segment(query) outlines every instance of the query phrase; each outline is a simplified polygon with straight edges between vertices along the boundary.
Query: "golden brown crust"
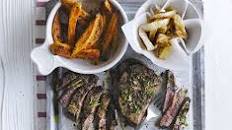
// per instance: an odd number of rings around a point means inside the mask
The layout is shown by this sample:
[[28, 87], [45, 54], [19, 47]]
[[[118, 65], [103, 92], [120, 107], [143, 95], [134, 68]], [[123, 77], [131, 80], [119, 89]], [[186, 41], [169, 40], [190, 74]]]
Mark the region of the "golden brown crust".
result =
[[97, 46], [97, 42], [99, 39], [103, 31], [104, 25], [105, 24], [105, 20], [103, 16], [99, 13], [100, 14], [97, 14], [95, 19], [93, 20], [85, 31], [77, 42], [74, 49], [72, 55], [70, 56], [74, 57], [78, 57], [79, 52], [83, 51], [81, 50], [95, 49]]
[[50, 51], [55, 55], [64, 56], [62, 57], [70, 58], [71, 54], [71, 47], [67, 44], [59, 42], [55, 42], [51, 45], [50, 46]]
[[62, 5], [66, 7], [67, 8], [71, 8], [72, 6], [73, 5], [77, 3], [77, 0], [61, 0]]
[[103, 37], [102, 42], [103, 40], [102, 46], [103, 50], [102, 51], [103, 55], [107, 54], [108, 51], [114, 39], [117, 35], [118, 31], [118, 27], [119, 17], [117, 12], [115, 12], [113, 13], [108, 25], [104, 34]]
[[57, 12], [54, 18], [52, 28], [52, 36], [54, 41], [57, 42], [61, 42], [61, 26], [59, 13]]
[[107, 13], [111, 14], [113, 12], [113, 8], [110, 2], [108, 1], [110, 0], [105, 0], [102, 5], [101, 10], [102, 12], [107, 14]]
[[99, 59], [100, 55], [100, 51], [97, 49], [86, 49], [88, 50], [84, 50], [80, 51], [76, 56], [78, 56], [74, 58], [77, 58], [86, 59], [95, 60]]
[[88, 15], [85, 11], [81, 9], [81, 5], [79, 3], [75, 3], [72, 7], [70, 12], [69, 19], [68, 34], [68, 44], [72, 47], [74, 47], [76, 34], [76, 28], [77, 22], [83, 18], [86, 18]]

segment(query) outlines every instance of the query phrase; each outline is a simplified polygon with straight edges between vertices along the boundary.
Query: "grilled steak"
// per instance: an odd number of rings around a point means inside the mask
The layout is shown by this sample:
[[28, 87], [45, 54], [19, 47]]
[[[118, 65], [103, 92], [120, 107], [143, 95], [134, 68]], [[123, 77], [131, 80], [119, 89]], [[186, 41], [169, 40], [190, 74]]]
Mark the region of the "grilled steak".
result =
[[70, 88], [73, 86], [75, 86], [75, 84], [79, 84], [81, 82], [85, 84], [86, 84], [93, 79], [94, 79], [94, 80], [98, 78], [94, 75], [88, 75], [80, 74], [68, 71], [69, 72], [64, 73], [64, 75], [62, 79], [62, 81], [60, 85], [57, 89], [57, 90], [61, 90], [65, 89]]
[[76, 73], [68, 71], [69, 72], [64, 73], [64, 76], [63, 74], [62, 80], [60, 86], [58, 86], [57, 90], [61, 90], [67, 86], [69, 84], [76, 79], [77, 79], [78, 75]]
[[183, 89], [181, 89], [177, 91], [174, 96], [172, 101], [171, 106], [169, 106], [167, 110], [163, 116], [161, 118], [160, 122], [160, 126], [166, 128], [166, 127], [170, 127], [171, 124], [174, 120], [178, 113], [179, 109], [180, 109], [182, 104], [184, 100], [187, 95], [187, 90]]
[[77, 88], [81, 86], [77, 85], [79, 86], [68, 89], [62, 93], [62, 94], [58, 100], [62, 107], [67, 107], [68, 103], [69, 104], [71, 97], [74, 93], [76, 89], [79, 89]]
[[183, 128], [185, 126], [187, 126], [186, 117], [187, 113], [189, 109], [190, 102], [190, 98], [188, 97], [187, 96], [187, 90], [185, 89], [178, 89], [178, 88], [175, 83], [175, 79], [174, 74], [170, 71], [168, 70], [161, 74], [163, 79], [163, 84], [161, 85], [164, 85], [162, 89], [165, 91], [162, 99], [163, 105], [161, 110], [162, 112], [162, 116], [158, 122], [158, 125], [163, 128], [169, 128], [175, 130], [179, 130]]
[[[65, 77], [64, 75], [63, 83], [64, 87], [63, 85], [63, 92], [59, 99], [60, 104], [64, 107], [68, 107], [67, 106], [69, 103], [73, 94], [74, 94], [76, 90], [77, 92], [77, 89], [83, 86], [87, 87], [90, 86], [96, 85], [98, 78], [96, 76], [92, 75], [84, 75], [78, 74], [72, 72], [66, 73]], [[71, 78], [68, 84], [66, 84], [68, 81], [67, 77], [71, 77], [72, 79]], [[72, 78], [75, 77], [76, 79]], [[73, 79], [75, 80], [72, 80]], [[67, 85], [64, 85], [65, 84]]]
[[164, 113], [168, 108], [171, 104], [174, 96], [175, 94], [176, 88], [174, 76], [172, 72], [171, 71], [167, 71], [165, 72], [167, 76], [167, 82], [166, 91], [166, 95], [164, 96], [165, 98], [163, 107], [162, 112]]
[[92, 87], [95, 87], [98, 80], [98, 77], [94, 75], [85, 75], [79, 74], [72, 72], [69, 71], [65, 73], [61, 81], [60, 87], [57, 90], [61, 92], [62, 93], [60, 97], [58, 99], [59, 102], [64, 109], [65, 114], [69, 117], [74, 120], [77, 120], [79, 117], [79, 115], [82, 105], [84, 99], [87, 94]]
[[189, 98], [185, 98], [185, 99], [180, 110], [179, 111], [179, 112], [173, 125], [173, 130], [180, 130], [188, 125], [186, 119], [188, 117], [186, 117], [189, 110], [190, 104], [190, 100]]
[[87, 95], [84, 101], [84, 105], [83, 105], [80, 123], [79, 123], [82, 130], [87, 130], [91, 128], [91, 125], [93, 125], [94, 115], [95, 112], [97, 107], [99, 106], [100, 102], [100, 98], [103, 92], [103, 91], [102, 87], [99, 86], [97, 87], [92, 88], [90, 92]]
[[78, 122], [79, 120], [80, 113], [83, 105], [83, 102], [86, 96], [90, 90], [94, 87], [95, 87], [96, 84], [94, 84], [87, 86], [83, 86], [79, 88], [78, 89], [75, 93], [70, 102], [70, 103], [67, 108], [67, 112], [70, 114], [68, 115], [72, 117], [71, 118]]
[[110, 104], [110, 100], [111, 100], [110, 96], [108, 92], [104, 93], [103, 93], [100, 100], [100, 104], [97, 111], [96, 112], [98, 122], [97, 127], [98, 130], [107, 130], [107, 125], [106, 123], [107, 119], [106, 115]]
[[107, 122], [107, 130], [116, 130], [116, 128], [119, 124], [118, 123], [117, 117], [116, 119], [117, 110], [115, 109], [114, 102], [115, 101], [111, 100], [107, 113], [107, 119], [106, 124]]
[[125, 60], [121, 65], [119, 65], [117, 70], [117, 74], [119, 74], [119, 77], [113, 79], [117, 79], [114, 84], [118, 86], [118, 103], [119, 109], [122, 115], [126, 118], [129, 123], [133, 125], [137, 125], [141, 123], [145, 115], [147, 109], [151, 101], [160, 87], [161, 81], [160, 77], [156, 75], [154, 71], [148, 68], [139, 62], [135, 60]]

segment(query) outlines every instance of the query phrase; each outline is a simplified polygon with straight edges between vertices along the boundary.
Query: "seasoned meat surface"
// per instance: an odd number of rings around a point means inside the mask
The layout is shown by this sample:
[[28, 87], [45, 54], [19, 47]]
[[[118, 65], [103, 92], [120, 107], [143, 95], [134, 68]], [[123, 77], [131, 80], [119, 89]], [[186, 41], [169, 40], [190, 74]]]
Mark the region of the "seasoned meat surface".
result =
[[60, 86], [58, 90], [62, 92], [61, 96], [58, 99], [59, 102], [64, 109], [65, 114], [75, 121], [79, 119], [79, 116], [84, 99], [88, 92], [94, 87], [96, 87], [97, 81], [98, 81], [98, 77], [94, 75], [87, 75], [79, 74], [72, 72], [69, 71], [65, 73], [61, 81], [61, 82]]
[[187, 114], [189, 110], [190, 106], [190, 100], [189, 98], [185, 98], [185, 99], [179, 112], [177, 116], [173, 125], [173, 130], [180, 130], [187, 126], [188, 126], [187, 121]]
[[178, 113], [179, 109], [180, 109], [183, 102], [187, 94], [187, 90], [183, 89], [181, 89], [177, 91], [174, 96], [170, 107], [169, 107], [165, 113], [161, 118], [160, 122], [160, 126], [166, 128], [166, 127], [170, 127], [171, 124], [174, 120]]
[[103, 92], [103, 90], [101, 86], [97, 86], [99, 87], [93, 87], [89, 93], [87, 94], [85, 99], [83, 105], [81, 113], [80, 123], [79, 124], [82, 130], [86, 130], [90, 129], [93, 124], [95, 112], [97, 108], [100, 104], [100, 98]]
[[97, 127], [98, 130], [107, 130], [107, 114], [109, 107], [111, 99], [111, 98], [108, 92], [104, 92], [106, 93], [103, 93], [100, 100], [100, 104], [97, 111], [96, 112], [98, 122]]
[[67, 111], [74, 120], [78, 122], [79, 120], [80, 113], [83, 105], [83, 102], [86, 96], [90, 90], [94, 87], [95, 87], [95, 84], [93, 84], [89, 86], [83, 86], [77, 90], [73, 97], [72, 98], [69, 105], [68, 104]]
[[69, 71], [63, 74], [65, 75], [62, 77], [62, 81], [58, 87], [57, 90], [61, 90], [73, 87], [77, 84], [80, 84], [81, 83], [86, 85], [87, 84], [90, 82], [96, 82], [98, 79], [98, 77], [94, 75], [88, 75], [80, 74]]
[[164, 114], [165, 112], [171, 104], [177, 88], [175, 83], [175, 79], [173, 73], [171, 71], [167, 71], [165, 72], [167, 77], [166, 92], [165, 96], [164, 96], [165, 98], [162, 111]]
[[117, 99], [120, 112], [128, 121], [130, 123], [134, 125], [137, 125], [141, 123], [145, 115], [147, 109], [151, 101], [160, 87], [161, 82], [160, 77], [156, 75], [154, 71], [148, 68], [144, 65], [142, 64], [138, 61], [131, 59], [125, 61], [120, 65], [116, 68], [116, 71], [118, 76], [112, 78], [115, 79], [114, 83], [114, 87], [118, 87], [118, 94], [117, 92], [118, 99]]

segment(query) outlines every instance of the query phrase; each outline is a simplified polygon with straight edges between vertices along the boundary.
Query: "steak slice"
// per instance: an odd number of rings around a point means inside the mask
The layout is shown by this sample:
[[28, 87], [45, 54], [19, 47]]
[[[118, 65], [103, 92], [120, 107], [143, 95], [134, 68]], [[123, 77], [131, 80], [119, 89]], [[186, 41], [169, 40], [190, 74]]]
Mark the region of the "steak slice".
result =
[[[76, 74], [77, 73], [69, 72], [71, 73], [67, 73], [65, 74], [70, 76], [65, 76], [65, 78], [70, 77], [75, 77], [77, 78], [73, 80], [68, 84], [64, 86], [66, 86], [58, 100], [62, 107], [67, 107], [67, 106], [69, 103], [73, 94], [74, 94], [77, 89], [83, 86], [87, 87], [90, 86], [96, 85], [98, 79], [97, 77], [93, 75], [88, 75], [90, 76], [86, 75]], [[63, 79], [64, 82], [62, 83], [67, 82], [67, 79]]]
[[171, 124], [174, 120], [178, 113], [179, 109], [180, 109], [182, 104], [184, 100], [187, 95], [187, 90], [183, 89], [181, 89], [177, 91], [174, 96], [172, 102], [171, 106], [169, 107], [168, 108], [164, 115], [161, 117], [160, 124], [161, 127], [164, 128], [170, 127]]
[[69, 72], [64, 73], [62, 79], [60, 86], [59, 85], [57, 89], [58, 91], [61, 90], [70, 84], [70, 83], [76, 79], [77, 79], [78, 75], [76, 73], [68, 71]]
[[97, 82], [98, 79], [96, 77], [92, 77], [92, 79], [91, 77], [88, 83], [83, 85], [76, 90], [75, 90], [74, 94], [75, 93], [72, 97], [72, 98], [66, 109], [66, 111], [71, 118], [76, 121], [80, 120], [79, 119], [80, 114], [82, 106], [83, 106], [83, 102], [86, 96], [91, 89], [96, 86]]
[[73, 87], [69, 89], [68, 89], [62, 93], [62, 94], [59, 98], [58, 100], [62, 107], [67, 107], [68, 103], [69, 104], [71, 97], [74, 93], [80, 86], [81, 85], [77, 85], [77, 87]]
[[119, 78], [116, 78], [115, 84], [118, 86], [118, 105], [121, 115], [126, 118], [129, 123], [136, 126], [141, 123], [144, 118], [147, 109], [151, 101], [152, 100], [159, 89], [161, 84], [161, 80], [159, 76], [156, 75], [154, 71], [148, 68], [147, 67], [136, 60], [130, 60], [132, 59], [128, 60], [127, 60], [118, 67]]
[[117, 130], [116, 126], [117, 127], [119, 125], [118, 122], [119, 118], [117, 121], [116, 113], [117, 115], [117, 110], [115, 109], [114, 102], [112, 99], [109, 105], [109, 107], [107, 113], [107, 122], [106, 120], [107, 126], [107, 130]]
[[79, 120], [80, 113], [83, 105], [84, 100], [86, 96], [91, 89], [96, 86], [96, 84], [92, 84], [88, 86], [83, 86], [79, 88], [78, 89], [75, 93], [70, 102], [66, 110], [68, 114], [69, 117], [74, 120], [78, 122]]
[[100, 100], [100, 104], [96, 113], [98, 119], [96, 120], [98, 120], [97, 129], [100, 130], [107, 130], [107, 115], [106, 117], [108, 109], [110, 104], [111, 98], [108, 92], [104, 93], [103, 93]]
[[190, 107], [190, 100], [187, 96], [187, 99], [186, 97], [181, 108], [179, 111], [179, 112], [173, 125], [173, 130], [180, 130], [187, 126], [188, 125], [187, 122], [187, 117], [186, 117]]
[[167, 80], [166, 93], [164, 97], [165, 97], [162, 111], [164, 114], [165, 112], [171, 104], [177, 88], [175, 84], [175, 79], [173, 73], [171, 71], [167, 71], [165, 72], [167, 76]]
[[95, 80], [95, 78], [98, 79], [98, 77], [94, 75], [88, 75], [80, 74], [69, 71], [65, 73], [64, 74], [64, 75], [62, 79], [62, 81], [60, 85], [57, 89], [59, 91], [64, 89], [71, 88], [73, 86], [75, 86], [74, 82], [75, 83], [77, 83], [82, 82], [86, 84], [94, 78]]
[[99, 106], [100, 102], [100, 98], [103, 92], [103, 90], [101, 86], [97, 86], [99, 87], [93, 87], [90, 92], [86, 95], [86, 99], [84, 100], [84, 104], [82, 108], [81, 119], [80, 117], [80, 122], [79, 124], [82, 130], [86, 130], [90, 129], [93, 124], [94, 119], [94, 115], [97, 107]]

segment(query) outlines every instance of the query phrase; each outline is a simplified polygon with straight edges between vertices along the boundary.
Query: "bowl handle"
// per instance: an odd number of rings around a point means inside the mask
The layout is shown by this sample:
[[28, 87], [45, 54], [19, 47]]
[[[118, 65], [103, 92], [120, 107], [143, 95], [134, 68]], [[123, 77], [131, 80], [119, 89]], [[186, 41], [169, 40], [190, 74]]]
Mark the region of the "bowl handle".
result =
[[38, 67], [39, 72], [43, 75], [47, 75], [53, 71], [54, 69], [58, 67], [58, 65], [56, 64], [54, 56], [50, 53], [49, 49], [48, 48], [50, 47], [45, 47], [41, 46], [41, 47], [36, 48], [32, 50], [31, 54], [31, 58], [32, 60]]

